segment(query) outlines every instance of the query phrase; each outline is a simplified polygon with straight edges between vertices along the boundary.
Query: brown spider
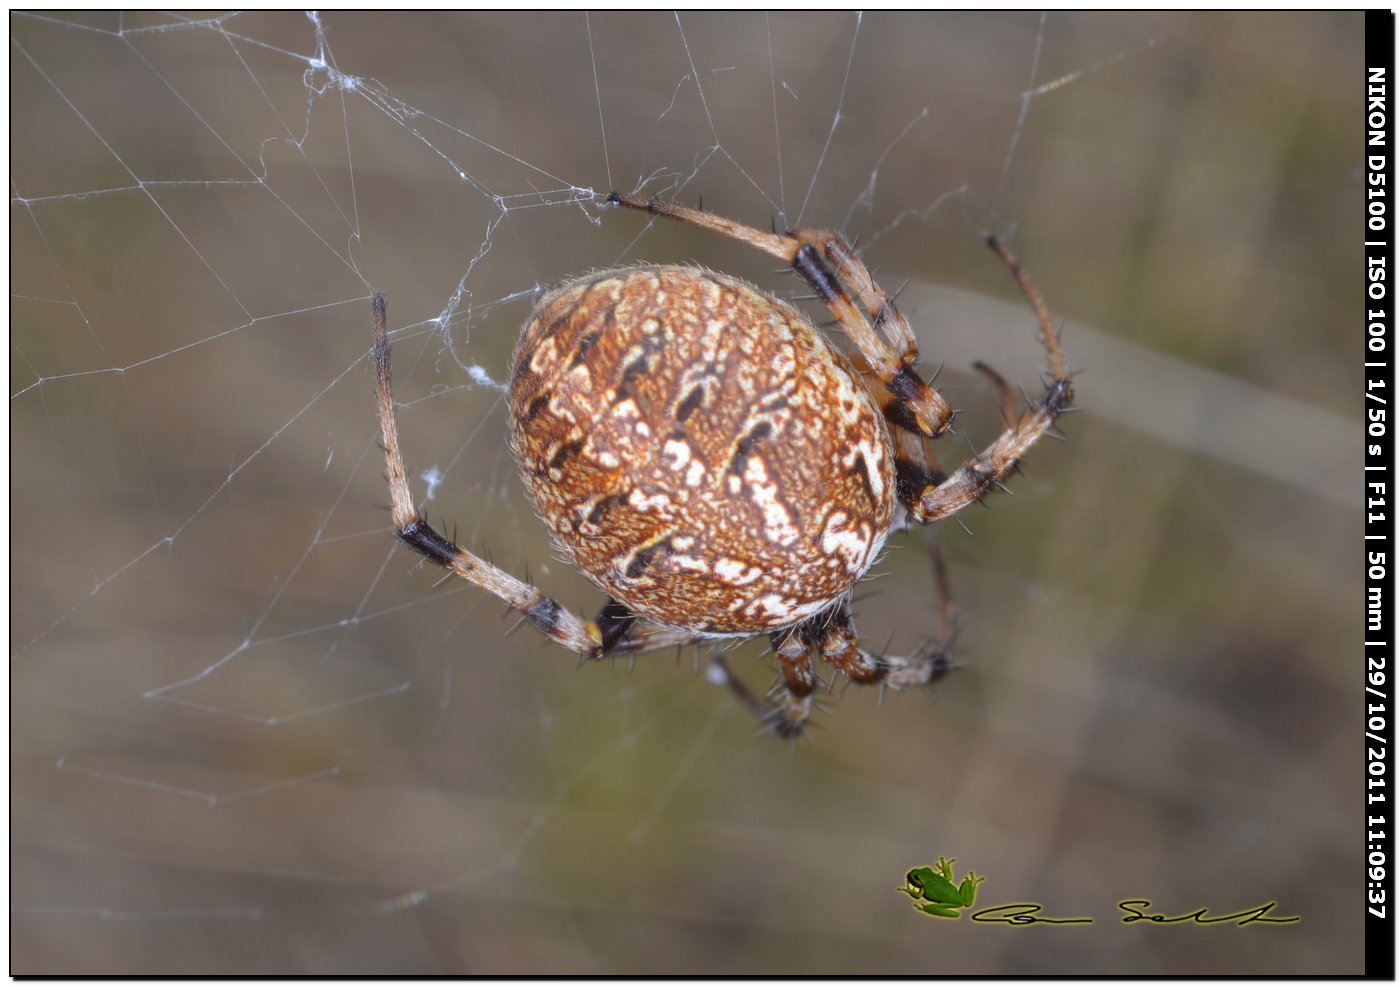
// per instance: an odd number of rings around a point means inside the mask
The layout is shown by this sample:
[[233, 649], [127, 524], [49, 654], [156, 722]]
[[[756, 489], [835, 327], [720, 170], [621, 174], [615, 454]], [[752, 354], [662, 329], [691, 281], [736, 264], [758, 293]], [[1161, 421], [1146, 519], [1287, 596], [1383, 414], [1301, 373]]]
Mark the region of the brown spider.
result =
[[1037, 291], [1014, 257], [994, 238], [988, 242], [1010, 268], [1037, 315], [1050, 366], [1044, 395], [1018, 415], [1004, 379], [979, 364], [997, 385], [1008, 428], [985, 450], [945, 476], [924, 445], [948, 430], [954, 412], [916, 371], [917, 345], [909, 324], [839, 234], [808, 227], [772, 234], [696, 209], [614, 193], [606, 200], [720, 232], [781, 258], [802, 276], [837, 319], [882, 387], [879, 398], [842, 354], [797, 309], [735, 278], [689, 266], [639, 266], [603, 270], [564, 283], [543, 295], [527, 320], [514, 356], [509, 403], [511, 445], [533, 503], [562, 554], [609, 597], [594, 621], [584, 621], [536, 589], [445, 538], [421, 518], [410, 495], [397, 434], [383, 296], [373, 300], [379, 411], [396, 534], [407, 546], [506, 601], [537, 629], [586, 659], [766, 633], [778, 658], [785, 697], [774, 706], [750, 692], [717, 657], [714, 664], [738, 697], [782, 736], [798, 736], [808, 720], [817, 679], [810, 659], [814, 651], [854, 682], [900, 688], [927, 684], [950, 669], [951, 606], [938, 557], [934, 559], [943, 605], [943, 639], [912, 657], [873, 655], [860, 647], [850, 612], [851, 591], [877, 557], [889, 532], [910, 519], [925, 524], [948, 517], [982, 497], [1005, 478], [1072, 400], [1072, 386], [1057, 336]]

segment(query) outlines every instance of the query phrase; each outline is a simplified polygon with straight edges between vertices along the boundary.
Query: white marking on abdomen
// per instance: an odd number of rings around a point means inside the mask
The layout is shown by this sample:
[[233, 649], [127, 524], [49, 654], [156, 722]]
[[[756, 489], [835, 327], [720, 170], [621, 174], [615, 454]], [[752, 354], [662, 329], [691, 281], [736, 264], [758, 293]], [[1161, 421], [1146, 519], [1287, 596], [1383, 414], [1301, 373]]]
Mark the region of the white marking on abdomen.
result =
[[750, 486], [750, 497], [763, 513], [765, 537], [785, 546], [800, 536], [785, 506], [778, 500], [778, 484], [769, 482], [766, 468], [760, 456], [752, 455], [746, 460], [744, 477]]
[[869, 485], [877, 503], [883, 504], [886, 496], [885, 473], [879, 466], [883, 463], [885, 451], [882, 445], [867, 438], [860, 441], [852, 447], [843, 461], [844, 468], [853, 469], [858, 458], [862, 458]]
[[755, 566], [747, 566], [742, 562], [729, 558], [722, 558], [715, 563], [714, 570], [716, 575], [724, 581], [732, 585], [741, 586], [754, 582], [763, 574], [762, 569]]
[[843, 556], [848, 571], [858, 575], [868, 567], [872, 537], [872, 533], [866, 524], [860, 523], [853, 526], [848, 524], [849, 516], [843, 511], [837, 510], [828, 517], [821, 536], [821, 547], [826, 554]]

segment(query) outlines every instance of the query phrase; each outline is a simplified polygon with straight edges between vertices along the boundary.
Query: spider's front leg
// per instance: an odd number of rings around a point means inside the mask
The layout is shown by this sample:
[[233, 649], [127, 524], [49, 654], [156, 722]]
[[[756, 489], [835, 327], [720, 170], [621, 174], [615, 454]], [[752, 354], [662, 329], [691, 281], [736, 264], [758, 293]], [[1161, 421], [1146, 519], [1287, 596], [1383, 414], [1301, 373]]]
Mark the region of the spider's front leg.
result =
[[[885, 404], [887, 417], [902, 429], [927, 438], [936, 438], [948, 430], [955, 413], [938, 392], [919, 375], [915, 365], [920, 353], [911, 325], [892, 299], [881, 289], [856, 253], [840, 234], [826, 229], [800, 227], [787, 234], [799, 246], [792, 263], [837, 318], [842, 327], [851, 335], [893, 399]], [[882, 338], [863, 341], [856, 329], [872, 324]]]
[[[656, 199], [646, 199], [614, 192], [607, 197], [607, 202], [671, 218], [728, 236], [785, 261], [811, 286], [895, 401], [891, 421], [928, 438], [937, 437], [948, 429], [954, 413], [944, 399], [919, 375], [913, 364], [918, 355], [913, 333], [904, 317], [874, 282], [853, 251], [838, 234], [826, 230], [801, 227], [785, 234], [767, 232], [712, 213]], [[845, 284], [849, 283], [860, 305], [852, 297]]]
[[[1044, 435], [1052, 432], [1056, 417], [1072, 408], [1073, 385], [1058, 335], [1039, 292], [1014, 255], [996, 237], [988, 237], [988, 243], [1008, 267], [1035, 313], [1050, 363], [1045, 390], [1040, 400], [1026, 409], [987, 449], [971, 458], [943, 482], [930, 482], [906, 507], [915, 519], [925, 524], [946, 518], [980, 499], [1010, 475], [1030, 448]], [[1011, 405], [1009, 390], [998, 374], [980, 365], [979, 370], [989, 375], [1000, 391], [1003, 415], [1009, 419]]]
[[[1006, 382], [988, 366], [976, 364], [997, 385], [1007, 429], [994, 444], [946, 478], [924, 446], [919, 434], [929, 434], [908, 418], [909, 408], [896, 398], [884, 404], [886, 417], [899, 427], [892, 432], [896, 445], [900, 500], [917, 521], [927, 524], [947, 517], [978, 500], [1012, 473], [1031, 446], [1052, 429], [1055, 420], [1073, 401], [1072, 382], [1058, 337], [1038, 289], [1010, 250], [995, 237], [986, 240], [1010, 270], [1034, 311], [1050, 361], [1049, 381], [1042, 399], [1017, 417]], [[866, 267], [839, 235], [824, 230], [798, 229], [790, 235], [820, 251], [823, 258], [850, 289], [893, 344], [902, 347], [902, 365], [910, 367], [917, 356], [917, 344], [907, 320], [871, 277]], [[945, 429], [951, 417], [942, 420]]]

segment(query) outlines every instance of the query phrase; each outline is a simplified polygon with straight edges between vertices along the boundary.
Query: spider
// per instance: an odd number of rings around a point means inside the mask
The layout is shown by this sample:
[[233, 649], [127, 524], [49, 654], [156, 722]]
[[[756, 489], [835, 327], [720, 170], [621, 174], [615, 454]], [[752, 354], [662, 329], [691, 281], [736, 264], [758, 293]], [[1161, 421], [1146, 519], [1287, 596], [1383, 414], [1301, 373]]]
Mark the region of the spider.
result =
[[776, 256], [795, 269], [832, 313], [868, 367], [859, 372], [801, 311], [740, 280], [693, 266], [649, 265], [605, 269], [560, 284], [543, 295], [526, 321], [514, 354], [508, 404], [510, 444], [529, 495], [561, 554], [608, 596], [594, 620], [583, 620], [540, 591], [444, 537], [423, 519], [411, 498], [397, 432], [383, 295], [373, 297], [378, 406], [396, 536], [413, 550], [509, 603], [536, 629], [586, 660], [723, 639], [768, 635], [782, 679], [771, 704], [743, 685], [720, 656], [713, 666], [739, 699], [781, 737], [802, 735], [813, 707], [815, 653], [854, 682], [902, 688], [927, 685], [950, 670], [951, 604], [939, 557], [934, 562], [944, 609], [942, 640], [908, 657], [873, 654], [861, 647], [850, 612], [851, 590], [870, 568], [891, 530], [945, 519], [997, 488], [1072, 401], [1072, 379], [1044, 302], [1014, 256], [992, 236], [987, 240], [1011, 271], [1036, 315], [1050, 364], [1042, 397], [1019, 412], [1002, 377], [978, 363], [998, 388], [1006, 429], [992, 444], [946, 475], [924, 445], [948, 431], [955, 412], [917, 371], [918, 348], [910, 325], [839, 234], [811, 227], [770, 233], [701, 210], [612, 192], [606, 201], [716, 231]]

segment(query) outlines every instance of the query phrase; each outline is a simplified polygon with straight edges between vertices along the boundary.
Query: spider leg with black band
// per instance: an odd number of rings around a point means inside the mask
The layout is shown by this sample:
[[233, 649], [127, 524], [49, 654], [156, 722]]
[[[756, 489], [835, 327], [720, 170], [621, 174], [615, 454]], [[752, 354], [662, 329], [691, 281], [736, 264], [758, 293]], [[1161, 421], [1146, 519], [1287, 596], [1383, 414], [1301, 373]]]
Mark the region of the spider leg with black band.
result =
[[[898, 398], [899, 413], [890, 419], [927, 437], [936, 437], [947, 430], [954, 414], [944, 399], [919, 376], [913, 366], [918, 354], [912, 331], [894, 304], [876, 286], [852, 250], [839, 235], [825, 230], [801, 227], [786, 234], [770, 233], [697, 209], [654, 199], [645, 199], [614, 192], [607, 197], [607, 202], [659, 215], [718, 232], [773, 255], [792, 266], [816, 292], [889, 391]], [[869, 319], [853, 301], [841, 279], [847, 277], [869, 312]], [[899, 353], [875, 329], [878, 324], [899, 348]]]
[[561, 645], [585, 658], [597, 658], [616, 653], [637, 653], [698, 642], [695, 635], [656, 627], [641, 633], [631, 633], [632, 620], [615, 600], [605, 604], [595, 621], [584, 621], [530, 584], [515, 577], [446, 538], [421, 517], [411, 497], [398, 436], [397, 420], [390, 382], [390, 349], [387, 337], [385, 298], [377, 292], [373, 297], [374, 343], [373, 352], [376, 374], [379, 415], [391, 500], [391, 513], [398, 538], [405, 545], [459, 577], [492, 593], [520, 612], [528, 623]]
[[[892, 300], [880, 289], [854, 251], [838, 233], [803, 226], [784, 234], [760, 230], [711, 213], [673, 203], [612, 192], [606, 202], [670, 218], [729, 236], [788, 262], [817, 293], [892, 397], [884, 403], [884, 414], [894, 426], [926, 438], [936, 438], [947, 431], [954, 414], [947, 402], [918, 373], [914, 365], [919, 353], [911, 326]], [[943, 519], [978, 500], [1008, 476], [1029, 448], [1053, 426], [1054, 419], [1073, 402], [1072, 383], [1059, 341], [1037, 289], [1016, 258], [999, 239], [989, 236], [987, 242], [1009, 268], [1036, 314], [1050, 361], [1050, 380], [1042, 400], [1009, 426], [999, 440], [946, 479], [931, 466], [921, 442], [896, 439], [902, 503], [921, 524]]]

